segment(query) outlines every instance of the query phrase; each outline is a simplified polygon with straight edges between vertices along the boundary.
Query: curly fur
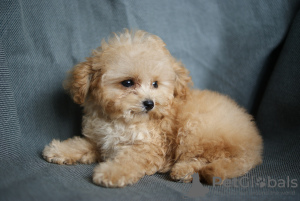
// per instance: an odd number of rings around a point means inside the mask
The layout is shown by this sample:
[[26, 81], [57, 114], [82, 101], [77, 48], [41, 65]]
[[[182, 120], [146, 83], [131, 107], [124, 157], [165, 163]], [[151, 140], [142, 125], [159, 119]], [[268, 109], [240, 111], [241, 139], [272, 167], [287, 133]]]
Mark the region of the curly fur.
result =
[[[89, 163], [101, 161], [94, 171], [93, 180], [95, 184], [110, 187], [122, 187], [136, 182], [146, 174], [150, 175], [159, 172], [170, 172], [171, 178], [188, 182], [192, 180], [190, 173], [195, 172], [199, 173], [201, 180], [211, 184], [214, 176], [224, 179], [240, 176], [262, 162], [262, 139], [251, 116], [231, 99], [218, 93], [206, 90], [200, 91], [191, 88], [192, 82], [187, 69], [171, 55], [160, 38], [143, 31], [131, 31], [125, 30], [122, 34], [112, 36], [108, 41], [102, 41], [101, 47], [93, 51], [92, 56], [75, 66], [63, 86], [69, 91], [74, 101], [84, 107], [83, 126], [82, 132], [85, 138], [76, 137], [63, 141], [54, 140], [43, 150], [43, 156], [47, 161], [60, 164]], [[155, 107], [148, 112], [143, 104], [144, 100], [153, 100]], [[127, 88], [121, 84], [123, 80], [131, 80], [134, 84]], [[157, 80], [158, 87], [151, 86]]]

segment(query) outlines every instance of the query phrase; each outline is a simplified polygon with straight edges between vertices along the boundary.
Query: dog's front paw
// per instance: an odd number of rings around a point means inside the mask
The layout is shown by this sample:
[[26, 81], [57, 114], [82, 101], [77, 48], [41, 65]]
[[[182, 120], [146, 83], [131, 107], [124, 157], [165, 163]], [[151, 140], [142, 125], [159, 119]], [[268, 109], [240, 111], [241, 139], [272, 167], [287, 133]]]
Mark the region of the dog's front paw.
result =
[[61, 148], [60, 144], [61, 142], [57, 140], [53, 140], [50, 144], [45, 147], [42, 154], [44, 159], [49, 162], [51, 163], [62, 164], [70, 165], [76, 162], [73, 160], [64, 153]]
[[129, 168], [123, 167], [125, 166], [118, 165], [108, 162], [104, 162], [97, 166], [94, 170], [93, 178], [93, 182], [98, 185], [106, 187], [122, 187], [136, 183], [142, 176], [142, 175]]

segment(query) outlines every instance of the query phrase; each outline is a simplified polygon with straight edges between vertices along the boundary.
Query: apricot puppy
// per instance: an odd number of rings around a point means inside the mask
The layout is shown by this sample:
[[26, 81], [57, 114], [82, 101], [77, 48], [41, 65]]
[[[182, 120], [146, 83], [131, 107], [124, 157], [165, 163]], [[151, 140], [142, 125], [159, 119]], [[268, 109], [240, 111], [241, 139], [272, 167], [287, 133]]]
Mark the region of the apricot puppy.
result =
[[93, 51], [92, 56], [75, 66], [64, 84], [75, 102], [81, 105], [84, 109], [82, 128], [83, 138], [76, 137], [63, 141], [53, 140], [43, 151], [44, 158], [49, 162], [60, 164], [91, 163], [101, 161], [94, 171], [93, 182], [99, 185], [109, 187], [122, 187], [136, 182], [146, 174], [151, 175], [157, 172], [170, 172], [171, 179], [189, 182], [193, 179], [191, 175], [194, 171], [199, 173], [201, 179], [211, 185], [214, 176], [224, 179], [240, 176], [262, 162], [262, 140], [251, 116], [231, 99], [215, 92], [191, 89], [191, 78], [186, 68], [171, 55], [160, 38], [143, 31], [126, 31], [109, 39], [108, 42], [102, 41], [101, 47]]

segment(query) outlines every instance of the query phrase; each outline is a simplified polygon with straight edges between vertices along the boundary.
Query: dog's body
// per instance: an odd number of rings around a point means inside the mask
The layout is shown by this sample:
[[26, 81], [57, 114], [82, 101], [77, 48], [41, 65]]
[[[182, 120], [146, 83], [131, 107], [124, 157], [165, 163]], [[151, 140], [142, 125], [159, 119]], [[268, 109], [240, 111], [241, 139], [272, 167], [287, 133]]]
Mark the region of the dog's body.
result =
[[93, 181], [97, 184], [110, 187], [122, 187], [136, 182], [146, 174], [150, 175], [159, 172], [170, 172], [171, 177], [175, 180], [191, 181], [193, 172], [198, 172], [201, 179], [211, 184], [214, 176], [224, 179], [240, 176], [244, 174], [261, 162], [262, 140], [251, 117], [231, 99], [215, 92], [194, 90], [189, 87], [191, 80], [187, 71], [180, 62], [176, 61], [170, 54], [162, 40], [156, 36], [140, 31], [132, 32], [126, 31], [104, 43], [86, 61], [75, 66], [65, 84], [65, 88], [69, 90], [75, 102], [84, 106], [83, 129], [84, 138], [75, 137], [62, 142], [54, 140], [43, 150], [43, 156], [47, 161], [60, 164], [87, 163], [102, 161], [94, 170]]

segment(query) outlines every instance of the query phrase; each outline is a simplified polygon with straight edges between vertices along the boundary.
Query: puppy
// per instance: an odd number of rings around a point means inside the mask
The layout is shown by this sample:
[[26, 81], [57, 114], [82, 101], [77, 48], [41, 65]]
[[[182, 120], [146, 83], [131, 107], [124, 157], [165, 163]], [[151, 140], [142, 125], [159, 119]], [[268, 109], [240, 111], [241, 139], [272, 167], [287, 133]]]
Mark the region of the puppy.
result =
[[91, 163], [101, 161], [94, 171], [93, 180], [95, 184], [107, 187], [122, 187], [135, 183], [145, 175], [170, 172], [171, 179], [191, 182], [193, 172], [199, 173], [201, 180], [211, 184], [215, 176], [223, 179], [241, 176], [262, 162], [262, 139], [251, 116], [231, 99], [213, 91], [191, 89], [192, 82], [187, 69], [171, 55], [160, 38], [143, 31], [137, 31], [133, 32], [126, 30], [124, 32], [111, 38], [107, 42], [103, 40], [101, 46], [92, 52], [92, 56], [75, 66], [64, 84], [65, 89], [69, 91], [75, 103], [80, 104], [84, 109], [82, 128], [83, 138], [76, 137], [63, 141], [54, 140], [43, 150], [43, 157], [49, 162], [60, 164]]

